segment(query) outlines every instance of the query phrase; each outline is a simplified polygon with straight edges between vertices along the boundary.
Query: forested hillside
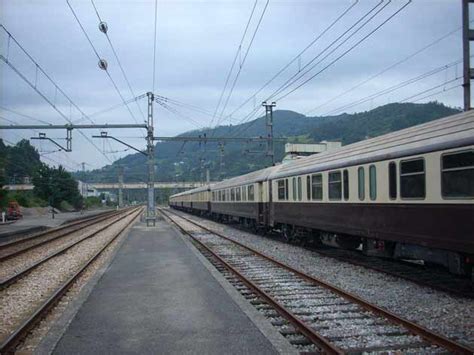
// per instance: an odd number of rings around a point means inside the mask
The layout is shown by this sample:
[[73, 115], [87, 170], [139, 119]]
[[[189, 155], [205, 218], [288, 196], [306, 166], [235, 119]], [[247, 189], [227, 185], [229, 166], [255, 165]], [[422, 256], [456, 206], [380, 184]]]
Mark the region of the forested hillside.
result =
[[[458, 113], [457, 109], [450, 108], [435, 102], [424, 104], [390, 104], [365, 112], [325, 117], [308, 117], [292, 111], [278, 110], [274, 112], [274, 136], [279, 137], [289, 137], [291, 142], [319, 142], [323, 140], [340, 140], [344, 145], [433, 120], [439, 118]], [[270, 160], [261, 153], [250, 153], [265, 150], [265, 145], [238, 143], [226, 143], [224, 150], [224, 166], [221, 170], [219, 148], [217, 143], [202, 144], [189, 142], [185, 144], [178, 142], [161, 142], [156, 144], [156, 181], [199, 181], [203, 176], [204, 171], [201, 166], [209, 167], [211, 172], [211, 180], [215, 180], [238, 175], [268, 166]], [[99, 170], [91, 171], [86, 174], [87, 181], [117, 181], [117, 165], [124, 165], [124, 181], [146, 181], [146, 158], [138, 153], [125, 157]], [[265, 118], [261, 117], [254, 121], [234, 126], [221, 126], [214, 129], [197, 130], [185, 133], [181, 136], [196, 136], [205, 134], [209, 136], [241, 136], [252, 137], [265, 135]], [[284, 152], [284, 143], [275, 143], [276, 161], [282, 160]]]

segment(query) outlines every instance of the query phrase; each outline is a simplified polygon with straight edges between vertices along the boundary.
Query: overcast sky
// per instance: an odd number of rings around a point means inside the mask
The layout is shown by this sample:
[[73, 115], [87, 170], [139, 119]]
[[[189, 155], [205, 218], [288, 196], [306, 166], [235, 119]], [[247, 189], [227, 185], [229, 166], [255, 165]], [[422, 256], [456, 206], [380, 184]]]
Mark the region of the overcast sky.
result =
[[[158, 0], [157, 23], [155, 93], [206, 110], [206, 114], [171, 104], [180, 115], [164, 110], [160, 105], [155, 105], [155, 135], [167, 136], [204, 126], [242, 122], [253, 108], [271, 95], [278, 87], [295, 74], [380, 1], [360, 0], [308, 50], [269, 85], [252, 99], [255, 92], [351, 6], [356, 0], [270, 0], [221, 120], [212, 117], [255, 1], [233, 0], [198, 1]], [[277, 102], [277, 109], [288, 109], [314, 116], [367, 110], [387, 103], [400, 101], [435, 87], [439, 87], [408, 100], [419, 102], [437, 100], [451, 106], [462, 106], [462, 90], [455, 78], [462, 75], [462, 64], [454, 65], [415, 83], [342, 110], [346, 105], [461, 59], [462, 51], [461, 31], [457, 31], [417, 55], [352, 91], [326, 104], [331, 99], [414, 53], [461, 26], [461, 0], [414, 0], [408, 6], [350, 52], [297, 90]], [[65, 1], [51, 0], [0, 1], [0, 22], [86, 115], [123, 103], [106, 72], [99, 69], [97, 57]], [[49, 100], [67, 117], [62, 117], [9, 66], [0, 60], [0, 124], [9, 124], [13, 121], [18, 124], [39, 123], [33, 119], [58, 124], [80, 120], [83, 116], [67, 103], [42, 74], [36, 75], [35, 66], [1, 29], [1, 54]], [[94, 0], [99, 14], [109, 27], [108, 32], [136, 97], [152, 90], [155, 0]], [[69, 0], [100, 56], [108, 61], [108, 70], [126, 101], [133, 98], [105, 36], [98, 29], [99, 21], [90, 0]], [[40, 150], [48, 163], [61, 162], [69, 169], [78, 169], [81, 162], [87, 162], [87, 169], [105, 166], [110, 161], [77, 132], [73, 132], [73, 153], [50, 153], [56, 149], [51, 143], [32, 141]], [[303, 80], [318, 72], [364, 37], [404, 5], [408, 1], [394, 0], [384, 8], [386, 0], [371, 13], [381, 10], [369, 23], [332, 53], [326, 51], [313, 64], [321, 61]], [[266, 4], [266, 0], [258, 0], [229, 85], [233, 82]], [[124, 105], [105, 114], [89, 116], [95, 123], [133, 123], [134, 119]], [[96, 139], [92, 141], [112, 159], [131, 153], [118, 144]], [[141, 148], [146, 146], [140, 130], [108, 131]], [[39, 134], [32, 131], [1, 131], [0, 135], [11, 143]], [[137, 121], [142, 122], [143, 118], [136, 103], [132, 102], [128, 107]], [[60, 138], [66, 135], [61, 131], [47, 131], [48, 136]], [[136, 101], [146, 115], [146, 98]], [[243, 102], [249, 98], [249, 103], [228, 117]], [[98, 131], [83, 131], [89, 137]], [[283, 95], [296, 86], [290, 86]]]

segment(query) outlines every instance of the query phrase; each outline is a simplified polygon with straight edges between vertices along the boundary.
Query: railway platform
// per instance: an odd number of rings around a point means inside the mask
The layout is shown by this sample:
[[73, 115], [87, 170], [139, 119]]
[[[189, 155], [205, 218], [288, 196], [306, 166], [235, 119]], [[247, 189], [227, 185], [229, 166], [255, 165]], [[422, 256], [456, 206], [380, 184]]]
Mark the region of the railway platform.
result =
[[124, 353], [195, 354], [240, 354], [244, 353], [275, 354], [282, 351], [257, 327], [220, 282], [215, 278], [193, 249], [172, 226], [163, 220], [158, 220], [156, 226], [148, 228], [141, 222], [135, 225], [107, 269], [89, 294], [54, 348], [54, 354]]
[[86, 217], [92, 216], [107, 211], [105, 210], [93, 210], [89, 211], [85, 211], [81, 214], [80, 212], [65, 212], [56, 214], [54, 219], [48, 214], [36, 216], [28, 216], [9, 224], [0, 225], [0, 243], [14, 239], [17, 235], [21, 235], [35, 233], [70, 222]]

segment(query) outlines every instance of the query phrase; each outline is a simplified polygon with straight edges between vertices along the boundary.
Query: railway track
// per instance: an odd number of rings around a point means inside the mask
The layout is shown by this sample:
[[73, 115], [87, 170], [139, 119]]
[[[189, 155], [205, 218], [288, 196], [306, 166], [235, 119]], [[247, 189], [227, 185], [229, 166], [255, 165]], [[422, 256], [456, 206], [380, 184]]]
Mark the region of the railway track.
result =
[[[451, 274], [446, 270], [440, 267], [430, 267], [402, 260], [396, 260], [372, 256], [368, 257], [356, 250], [347, 250], [322, 246], [304, 245], [299, 244], [299, 246], [323, 256], [332, 258], [379, 272], [413, 282], [419, 285], [465, 298], [474, 299], [474, 283], [468, 278]], [[282, 243], [292, 243], [287, 241], [279, 234], [271, 232], [261, 237], [272, 239]], [[238, 225], [226, 224], [230, 227], [250, 233], [254, 232]], [[296, 242], [292, 244], [298, 245]]]
[[10, 241], [0, 244], [0, 262], [4, 261], [17, 256], [29, 250], [33, 249], [57, 239], [61, 238], [84, 228], [101, 222], [112, 216], [122, 213], [122, 211], [114, 211], [108, 212], [99, 215], [86, 218], [73, 222], [22, 238]]
[[[66, 269], [66, 274], [58, 278], [63, 280], [52, 287], [48, 287], [48, 294], [38, 296], [37, 304], [33, 305], [29, 312], [20, 313], [21, 321], [17, 321], [17, 326], [2, 338], [0, 345], [0, 354], [14, 353], [17, 346], [29, 333], [48, 313], [59, 301], [84, 273], [107, 249], [136, 218], [141, 213], [142, 207], [137, 208], [124, 210], [107, 217], [109, 220], [100, 220], [106, 224], [94, 231], [85, 235], [80, 239], [68, 245], [27, 267], [19, 272], [12, 275], [2, 282], [2, 301], [11, 297], [9, 290], [19, 281], [23, 282], [23, 278], [28, 279], [30, 274], [37, 273], [36, 278], [47, 278], [47, 276], [42, 276], [40, 266], [52, 261], [56, 258], [67, 257], [66, 253], [74, 248], [80, 248], [82, 243], [86, 243], [96, 236], [110, 228], [118, 224], [120, 229], [113, 231], [111, 236], [105, 236], [104, 241], [99, 248], [95, 249], [91, 252], [84, 254], [88, 257], [77, 262], [78, 267], [71, 269]], [[30, 280], [26, 280], [23, 289], [28, 286]], [[80, 256], [84, 253], [79, 250], [77, 250]], [[64, 272], [64, 270], [58, 270], [57, 273]], [[123, 224], [119, 222], [126, 220]], [[5, 327], [2, 332], [5, 333]]]
[[229, 238], [187, 218], [170, 211], [159, 210], [184, 233], [190, 236], [197, 247], [224, 276], [258, 309], [263, 312], [287, 339], [301, 351], [322, 352], [334, 354], [379, 353], [455, 353], [472, 354], [473, 350], [464, 345], [438, 334], [398, 316], [343, 290], [304, 273]]
[[463, 277], [451, 274], [446, 270], [416, 264], [400, 260], [393, 260], [375, 257], [368, 257], [357, 251], [346, 250], [333, 248], [315, 248], [311, 247], [310, 250], [318, 253], [321, 255], [337, 259], [355, 265], [360, 266], [407, 280], [411, 281], [422, 286], [426, 286], [436, 290], [467, 298], [474, 299], [474, 284], [470, 279]]

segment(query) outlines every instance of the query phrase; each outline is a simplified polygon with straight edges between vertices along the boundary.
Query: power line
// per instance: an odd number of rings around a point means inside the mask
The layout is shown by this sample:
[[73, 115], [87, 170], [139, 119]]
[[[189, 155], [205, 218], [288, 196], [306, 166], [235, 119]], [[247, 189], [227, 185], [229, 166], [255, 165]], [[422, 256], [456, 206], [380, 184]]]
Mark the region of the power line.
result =
[[[425, 90], [422, 91], [416, 94], [410, 96], [406, 98], [399, 101], [401, 103], [409, 101], [415, 97], [422, 95], [426, 93], [444, 86], [445, 87], [446, 85], [461, 79], [460, 77], [456, 77], [456, 78], [449, 80]], [[457, 85], [451, 88], [452, 89], [457, 87], [461, 85]]]
[[350, 103], [329, 111], [323, 114], [325, 116], [330, 115], [343, 110], [356, 106], [392, 92], [412, 84], [441, 72], [449, 68], [457, 65], [462, 62], [462, 58], [456, 61], [436, 68], [428, 71], [422, 74], [399, 83], [382, 90], [375, 93], [354, 101]]
[[[230, 79], [231, 74], [233, 70], [238, 57], [239, 53], [241, 53], [242, 47], [243, 42], [254, 14], [258, 0], [255, 0], [251, 13], [246, 25], [241, 39], [233, 60], [232, 64], [228, 73], [227, 76], [224, 87], [220, 95], [218, 102], [214, 111], [213, 118], [215, 117], [220, 106], [221, 102], [229, 81]], [[213, 121], [210, 122], [211, 126]]]
[[[108, 34], [108, 31], [104, 32], [104, 33], [111, 48], [125, 80], [131, 93], [132, 97], [136, 97], [136, 96], [132, 88], [129, 80], [122, 65], [117, 53]], [[90, 0], [93, 6], [97, 16], [100, 22], [102, 23], [102, 20], [99, 13], [97, 8], [94, 2], [94, 0]], [[144, 121], [146, 121], [145, 117], [140, 105], [139, 106], [138, 101], [134, 100], [139, 110]]]
[[229, 115], [230, 117], [243, 107], [246, 104], [251, 100], [278, 77], [280, 75], [292, 64], [297, 60], [310, 48], [335, 25], [353, 8], [355, 7], [360, 0], [356, 0], [353, 4], [346, 9], [327, 27], [317, 36], [301, 51], [291, 60], [284, 66], [269, 80], [231, 113]]
[[[0, 59], [5, 63], [22, 79], [39, 95], [62, 117], [68, 122], [72, 123], [71, 119], [66, 116], [56, 105], [56, 98], [58, 92], [62, 94], [65, 99], [69, 102], [70, 107], [74, 106], [82, 115], [84, 117], [88, 117], [72, 100], [52, 79], [21, 45], [3, 25], [0, 25], [0, 27], [8, 34], [9, 38], [8, 44], [11, 38], [14, 42], [21, 50], [31, 61], [35, 65], [36, 71], [35, 81], [34, 83], [30, 80], [13, 65], [10, 60], [2, 55], [0, 55]], [[46, 94], [41, 91], [37, 88], [36, 81], [38, 76], [38, 72], [41, 72], [50, 82], [54, 86], [55, 90], [55, 96], [54, 101], [47, 97]], [[77, 131], [92, 145], [110, 162], [110, 159], [104, 154], [100, 150], [81, 130]]]
[[350, 88], [342, 93], [335, 96], [323, 103], [309, 110], [305, 114], [307, 115], [316, 110], [342, 97], [365, 84], [382, 75], [388, 71], [402, 64], [435, 45], [457, 32], [463, 27], [456, 28], [458, 29], [453, 30], [432, 42], [428, 44], [407, 56], [393, 64], [392, 64], [374, 75]]
[[154, 39], [153, 44], [154, 42], [153, 51], [153, 68], [152, 89], [152, 93], [154, 93], [155, 89], [155, 83], [156, 63], [156, 47], [157, 27], [157, 0], [155, 0], [154, 22]]
[[[99, 60], [99, 62], [102, 60], [97, 51], [86, 31], [68, 0], [66, 0], [67, 3], [73, 15], [90, 45], [91, 45], [93, 51]], [[128, 105], [125, 100], [119, 89], [109, 72], [107, 68], [106, 67], [102, 69], [106, 72], [106, 73], [112, 84], [114, 88], [120, 97], [122, 101], [126, 106], [131, 116], [136, 123], [138, 123], [133, 113]]]
[[245, 62], [253, 43], [260, 26], [267, 9], [269, 2], [269, 0], [267, 0], [256, 27], [254, 31], [251, 39], [246, 51], [243, 59], [239, 67], [239, 69], [234, 80], [229, 93], [227, 96], [225, 103], [220, 115], [221, 117], [223, 116], [228, 103], [232, 94]]
[[413, 0], [410, 0], [406, 3], [399, 9], [391, 15], [366, 35], [349, 48], [323, 68], [319, 71], [307, 79], [287, 93], [277, 98], [276, 101], [279, 101], [288, 96], [319, 75], [327, 69], [333, 65], [370, 37], [377, 31], [407, 7]]
[[[348, 41], [353, 36], [366, 26], [366, 25], [391, 3], [389, 2], [377, 10], [384, 1], [385, 0], [380, 0], [380, 1], [359, 18], [342, 33], [308, 62], [304, 65], [302, 69], [290, 77], [263, 101], [270, 101], [273, 97], [287, 88], [302, 78], [342, 45]], [[334, 48], [322, 59], [305, 71], [306, 68], [348, 34], [350, 33], [341, 43]], [[259, 111], [255, 107], [244, 119], [244, 121], [240, 121], [239, 123], [250, 120]], [[365, 22], [354, 31], [349, 33], [366, 18], [369, 17]], [[372, 15], [375, 10], [376, 12]]]

